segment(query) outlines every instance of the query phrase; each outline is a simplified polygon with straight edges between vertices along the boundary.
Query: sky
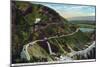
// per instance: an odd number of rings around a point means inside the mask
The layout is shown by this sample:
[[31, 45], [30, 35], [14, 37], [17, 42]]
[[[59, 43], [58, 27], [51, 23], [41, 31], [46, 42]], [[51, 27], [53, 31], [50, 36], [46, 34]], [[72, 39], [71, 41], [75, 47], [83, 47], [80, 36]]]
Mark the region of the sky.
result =
[[55, 10], [57, 11], [55, 12], [57, 12], [62, 16], [65, 18], [79, 17], [82, 16], [95, 16], [95, 7], [93, 6], [79, 5], [66, 4], [62, 4], [48, 3], [38, 3], [46, 6], [47, 6]]

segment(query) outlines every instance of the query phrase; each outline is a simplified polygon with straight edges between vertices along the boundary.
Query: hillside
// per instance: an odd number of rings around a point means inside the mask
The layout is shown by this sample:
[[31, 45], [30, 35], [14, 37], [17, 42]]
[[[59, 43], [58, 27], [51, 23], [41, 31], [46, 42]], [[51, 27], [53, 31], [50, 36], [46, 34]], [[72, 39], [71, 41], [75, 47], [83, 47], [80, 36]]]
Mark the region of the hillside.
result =
[[58, 58], [63, 55], [64, 56], [68, 54], [73, 51], [79, 51], [84, 49], [87, 48], [86, 44], [89, 46], [91, 44], [87, 44], [87, 43], [91, 42], [91, 38], [90, 38], [81, 31], [78, 29], [80, 28], [73, 24], [71, 24], [57, 13], [57, 12], [50, 8], [43, 5], [37, 4], [32, 4], [28, 2], [14, 1], [12, 1], [12, 63], [16, 63], [31, 62], [43, 62], [52, 61], [56, 61], [57, 59]]

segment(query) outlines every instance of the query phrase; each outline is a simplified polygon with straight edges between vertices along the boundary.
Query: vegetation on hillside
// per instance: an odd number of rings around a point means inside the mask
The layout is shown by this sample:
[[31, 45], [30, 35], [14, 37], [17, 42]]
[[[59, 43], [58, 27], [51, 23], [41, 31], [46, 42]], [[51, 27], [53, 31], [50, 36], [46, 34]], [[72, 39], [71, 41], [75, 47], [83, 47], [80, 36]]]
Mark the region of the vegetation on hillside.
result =
[[[16, 63], [31, 62], [39, 62], [54, 61], [56, 60], [54, 55], [50, 55], [47, 44], [45, 41], [41, 42], [38, 42], [33, 45], [35, 46], [28, 47], [28, 51], [31, 57], [31, 59], [32, 60], [28, 61], [24, 59], [21, 59], [20, 55], [22, 51], [23, 47], [24, 46], [28, 43], [29, 43], [36, 40], [43, 39], [46, 37], [49, 38], [49, 37], [65, 35], [66, 35], [70, 34], [74, 32], [76, 33], [75, 34], [68, 36], [61, 37], [57, 38], [49, 39], [48, 42], [50, 43], [52, 50], [56, 55], [57, 56], [62, 55], [66, 55], [71, 51], [69, 47], [70, 46], [73, 50], [77, 51], [82, 50], [87, 47], [84, 45], [92, 40], [86, 34], [79, 30], [78, 32], [75, 32], [79, 27], [77, 25], [68, 23], [68, 21], [66, 20], [57, 13], [57, 12], [50, 8], [39, 4], [32, 4], [28, 2], [16, 1], [12, 1], [12, 33], [12, 63]], [[37, 18], [41, 19], [40, 20], [39, 23], [35, 23], [36, 19]]]

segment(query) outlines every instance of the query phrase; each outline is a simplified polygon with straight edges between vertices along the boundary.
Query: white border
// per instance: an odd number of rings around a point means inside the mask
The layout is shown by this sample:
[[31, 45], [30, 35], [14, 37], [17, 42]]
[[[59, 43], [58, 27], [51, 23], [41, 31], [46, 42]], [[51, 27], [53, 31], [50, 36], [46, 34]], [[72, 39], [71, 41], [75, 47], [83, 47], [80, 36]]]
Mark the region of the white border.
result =
[[[0, 3], [0, 67], [10, 67], [10, 0], [1, 0]], [[92, 63], [88, 62], [86, 63], [82, 63], [76, 64], [78, 63], [71, 64], [73, 63], [69, 64], [61, 64], [47, 65], [41, 65], [41, 67], [77, 67], [75, 66], [80, 67], [100, 67], [100, 0], [88, 0], [90, 1], [87, 3], [86, 4], [94, 5], [96, 5], [97, 10], [96, 13], [97, 13], [96, 16], [97, 17], [96, 20], [96, 30], [97, 34], [96, 41], [96, 47], [97, 45], [96, 50], [97, 52], [96, 59], [97, 57], [96, 62], [90, 62]], [[33, 0], [34, 1], [40, 1], [38, 2], [42, 1], [51, 2], [49, 1], [54, 2], [65, 3], [72, 2], [70, 3], [76, 4], [75, 3], [77, 4], [77, 0], [72, 0], [73, 1], [71, 2], [71, 0]], [[80, 3], [80, 4], [84, 2], [84, 3], [87, 1], [85, 0], [79, 0], [78, 3]], [[22, 66], [25, 67], [34, 67], [32, 66]], [[98, 1], [94, 4], [93, 3], [95, 2], [93, 1]], [[39, 65], [37, 66], [33, 66], [35, 67], [39, 67]]]

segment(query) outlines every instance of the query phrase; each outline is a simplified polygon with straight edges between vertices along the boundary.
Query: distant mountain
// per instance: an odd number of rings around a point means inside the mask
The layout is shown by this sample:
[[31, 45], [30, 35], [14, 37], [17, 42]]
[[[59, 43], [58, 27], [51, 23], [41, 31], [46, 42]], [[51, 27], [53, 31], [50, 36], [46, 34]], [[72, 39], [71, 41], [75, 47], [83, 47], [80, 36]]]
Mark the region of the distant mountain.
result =
[[81, 17], [76, 17], [68, 18], [69, 21], [95, 21], [95, 16], [79, 16]]

